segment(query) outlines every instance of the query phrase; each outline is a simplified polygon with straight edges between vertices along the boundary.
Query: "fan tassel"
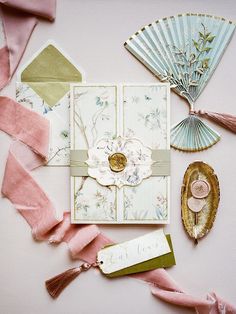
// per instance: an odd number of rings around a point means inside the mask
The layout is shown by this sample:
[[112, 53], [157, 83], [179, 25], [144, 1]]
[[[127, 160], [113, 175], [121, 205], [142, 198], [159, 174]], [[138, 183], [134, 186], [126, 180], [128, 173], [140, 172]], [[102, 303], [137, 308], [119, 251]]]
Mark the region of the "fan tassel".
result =
[[236, 116], [234, 116], [229, 114], [214, 112], [212, 112], [201, 110], [197, 111], [193, 111], [193, 113], [209, 119], [220, 125], [226, 129], [227, 129], [236, 134]]
[[53, 298], [57, 298], [60, 294], [70, 283], [72, 281], [78, 276], [81, 272], [86, 271], [92, 267], [93, 265], [86, 263], [85, 263], [81, 265], [81, 266], [70, 269], [50, 279], [45, 282], [46, 287], [49, 293]]

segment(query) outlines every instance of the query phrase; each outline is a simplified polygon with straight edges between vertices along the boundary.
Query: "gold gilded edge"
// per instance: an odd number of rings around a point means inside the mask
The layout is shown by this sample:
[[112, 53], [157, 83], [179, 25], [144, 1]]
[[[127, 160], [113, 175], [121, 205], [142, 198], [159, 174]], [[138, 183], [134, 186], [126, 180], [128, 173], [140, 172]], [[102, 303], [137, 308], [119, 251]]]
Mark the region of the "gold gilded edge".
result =
[[129, 40], [130, 42], [133, 38], [134, 37], [139, 34], [139, 32], [143, 31], [146, 27], [150, 27], [151, 25], [155, 23], [157, 24], [163, 21], [165, 21], [172, 18], [172, 19], [176, 17], [187, 16], [196, 16], [207, 17], [211, 17], [217, 19], [219, 19], [223, 21], [227, 22], [236, 26], [236, 20], [235, 22], [231, 20], [227, 19], [223, 17], [213, 15], [204, 13], [179, 13], [181, 14], [177, 14], [174, 16], [170, 16], [162, 18], [146, 25], [141, 28], [137, 31], [123, 43], [125, 47], [128, 43]]

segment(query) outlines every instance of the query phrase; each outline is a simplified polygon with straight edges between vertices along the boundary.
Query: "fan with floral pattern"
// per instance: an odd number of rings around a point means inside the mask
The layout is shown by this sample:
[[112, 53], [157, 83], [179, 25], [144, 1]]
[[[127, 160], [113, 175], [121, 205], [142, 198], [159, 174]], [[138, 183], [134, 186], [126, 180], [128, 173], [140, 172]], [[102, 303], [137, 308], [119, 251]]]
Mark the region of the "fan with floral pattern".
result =
[[179, 123], [172, 127], [171, 134], [171, 144], [174, 148], [185, 151], [198, 151], [203, 150], [215, 144], [220, 139], [220, 135], [200, 119], [198, 115], [207, 117], [236, 133], [236, 119], [233, 115], [213, 113], [201, 110], [195, 110], [195, 102], [203, 90], [218, 64], [232, 36], [235, 29], [235, 23], [221, 18], [204, 14], [179, 14], [179, 15], [161, 19], [146, 26], [136, 33], [129, 39], [125, 43], [125, 47], [140, 61], [162, 81], [166, 81], [170, 83], [171, 88], [188, 102], [189, 106], [189, 116]]

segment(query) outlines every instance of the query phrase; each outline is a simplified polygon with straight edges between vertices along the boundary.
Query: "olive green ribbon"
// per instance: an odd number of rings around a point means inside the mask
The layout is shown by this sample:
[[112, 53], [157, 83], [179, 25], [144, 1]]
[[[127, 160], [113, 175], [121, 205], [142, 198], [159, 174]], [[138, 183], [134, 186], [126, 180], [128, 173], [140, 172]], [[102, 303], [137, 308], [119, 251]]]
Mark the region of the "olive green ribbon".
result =
[[88, 155], [87, 150], [70, 150], [70, 170], [71, 176], [88, 176], [88, 166], [86, 162], [84, 162], [88, 159]]
[[152, 165], [152, 176], [170, 176], [170, 150], [163, 150], [159, 149], [161, 150], [152, 150], [152, 159], [154, 162]]
[[[152, 160], [154, 161], [151, 167], [152, 169], [152, 176], [169, 176], [170, 174], [170, 150], [163, 150], [159, 149], [161, 150], [152, 150]], [[71, 176], [77, 177], [78, 176], [88, 176], [88, 166], [86, 162], [87, 158], [88, 160], [88, 155], [87, 150], [71, 150], [70, 153], [70, 168]]]

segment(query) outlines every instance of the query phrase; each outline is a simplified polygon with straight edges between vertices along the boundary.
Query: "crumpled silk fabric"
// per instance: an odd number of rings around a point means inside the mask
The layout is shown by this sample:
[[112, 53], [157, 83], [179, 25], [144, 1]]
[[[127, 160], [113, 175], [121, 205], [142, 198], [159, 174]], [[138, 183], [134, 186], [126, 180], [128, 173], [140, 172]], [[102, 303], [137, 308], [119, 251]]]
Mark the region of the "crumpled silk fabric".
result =
[[7, 84], [13, 75], [19, 63], [27, 45], [29, 39], [34, 28], [37, 23], [36, 15], [52, 21], [55, 19], [56, 5], [56, 0], [29, 0], [31, 1], [23, 0], [0, 0], [0, 29], [3, 29], [3, 37], [0, 33], [0, 90]]
[[38, 16], [48, 19], [52, 21], [55, 19], [56, 5], [56, 0], [0, 0], [0, 4], [4, 4], [6, 6], [14, 8], [18, 10]]
[[[2, 194], [9, 199], [25, 219], [31, 227], [33, 236], [36, 240], [46, 240], [50, 243], [57, 243], [66, 242], [71, 255], [74, 259], [79, 259], [91, 263], [95, 262], [97, 251], [109, 243], [114, 242], [100, 232], [97, 226], [93, 225], [70, 225], [70, 212], [65, 212], [62, 217], [57, 217], [56, 211], [52, 203], [47, 195], [32, 177], [31, 172], [35, 168], [43, 165], [47, 158], [49, 142], [49, 122], [44, 118], [7, 97], [0, 97], [0, 129], [13, 137], [14, 139], [10, 147], [6, 165], [2, 188]], [[154, 270], [129, 276], [149, 283], [152, 294], [166, 302], [180, 306], [194, 308], [198, 314], [236, 314], [236, 308], [220, 298], [214, 293], [208, 294], [205, 300], [185, 293], [182, 289], [168, 274], [163, 268]]]

